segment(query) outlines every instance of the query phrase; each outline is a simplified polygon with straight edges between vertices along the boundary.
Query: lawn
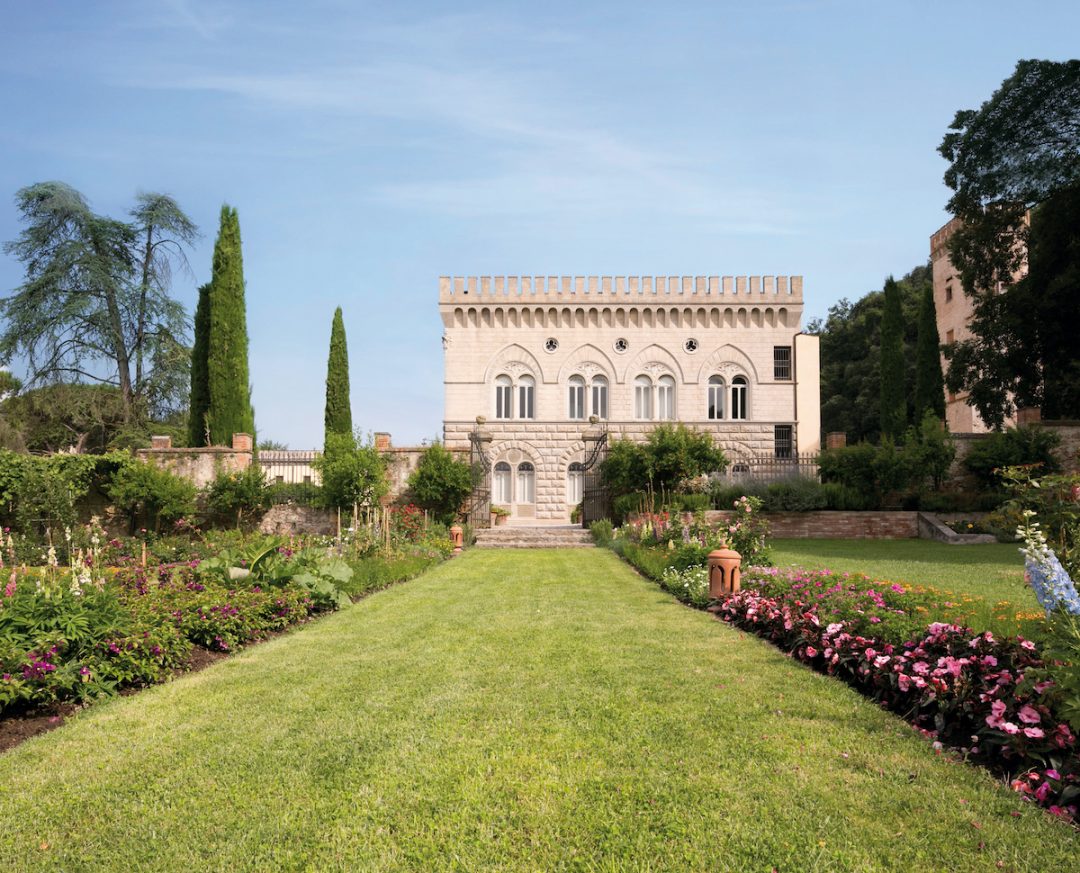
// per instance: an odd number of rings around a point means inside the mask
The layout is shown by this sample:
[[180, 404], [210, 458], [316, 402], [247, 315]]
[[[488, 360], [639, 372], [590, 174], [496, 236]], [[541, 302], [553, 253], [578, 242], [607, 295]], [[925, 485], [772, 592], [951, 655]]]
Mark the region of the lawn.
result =
[[949, 619], [999, 633], [1037, 635], [1043, 614], [1033, 592], [1024, 582], [1024, 565], [1017, 544], [995, 544], [958, 546], [927, 540], [829, 540], [777, 539], [770, 542], [774, 563], [778, 566], [796, 566], [866, 574], [874, 578], [935, 590], [941, 593], [943, 602], [956, 605], [928, 618]]
[[1079, 846], [1076, 831], [1021, 801], [981, 770], [937, 756], [925, 740], [842, 684], [801, 667], [765, 643], [677, 603], [605, 550], [472, 551], [414, 580], [196, 674], [107, 703], [0, 758], [0, 870], [764, 870], [900, 870], [1071, 869]]

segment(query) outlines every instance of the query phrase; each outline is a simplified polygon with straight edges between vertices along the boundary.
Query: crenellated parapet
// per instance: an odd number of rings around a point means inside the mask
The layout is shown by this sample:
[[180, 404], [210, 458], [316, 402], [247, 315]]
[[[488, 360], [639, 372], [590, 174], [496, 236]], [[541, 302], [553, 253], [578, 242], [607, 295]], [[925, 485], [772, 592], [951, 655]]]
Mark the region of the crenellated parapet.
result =
[[468, 277], [439, 277], [439, 304], [457, 306], [473, 304], [558, 305], [658, 305], [742, 305], [758, 303], [785, 305], [802, 305], [802, 276], [560, 276], [472, 276]]

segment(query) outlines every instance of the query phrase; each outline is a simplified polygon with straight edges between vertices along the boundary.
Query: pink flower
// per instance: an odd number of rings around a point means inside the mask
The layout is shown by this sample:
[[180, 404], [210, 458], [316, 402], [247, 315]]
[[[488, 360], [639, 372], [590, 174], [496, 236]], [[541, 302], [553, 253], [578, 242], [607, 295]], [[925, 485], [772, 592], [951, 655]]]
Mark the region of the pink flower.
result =
[[930, 671], [929, 664], [923, 661], [919, 661], [914, 664], [913, 667], [914, 672], [921, 675], [927, 675]]
[[1010, 735], [1014, 735], [1020, 732], [1020, 728], [1015, 724], [1011, 722], [1003, 722], [1000, 728]]
[[1034, 651], [1036, 647], [1035, 644], [1028, 640], [1020, 640], [1020, 646], [1026, 650]]
[[1042, 720], [1039, 712], [1026, 703], [1018, 712], [1018, 716], [1021, 721], [1027, 724], [1037, 724]]
[[901, 691], [905, 692], [909, 691], [912, 683], [910, 678], [905, 674], [900, 673], [898, 677], [898, 684]]
[[1047, 769], [1045, 773], [1046, 778], [1055, 780], [1060, 782], [1061, 778], [1060, 773], [1055, 769]]
[[1035, 739], [1042, 739], [1045, 735], [1043, 730], [1037, 727], [1024, 727], [1023, 732], [1028, 738]]
[[806, 646], [806, 656], [809, 658], [813, 658], [817, 656], [818, 652], [815, 648], [811, 646]]

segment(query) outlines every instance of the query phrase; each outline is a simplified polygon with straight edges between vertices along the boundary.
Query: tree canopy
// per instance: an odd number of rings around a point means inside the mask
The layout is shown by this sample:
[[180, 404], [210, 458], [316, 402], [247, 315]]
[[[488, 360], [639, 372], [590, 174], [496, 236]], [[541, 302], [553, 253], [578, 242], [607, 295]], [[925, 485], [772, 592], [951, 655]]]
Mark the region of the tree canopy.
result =
[[884, 299], [881, 325], [880, 370], [881, 402], [880, 409], [881, 431], [884, 436], [898, 438], [905, 430], [909, 419], [903, 341], [904, 328], [901, 298], [901, 293], [894, 278], [890, 275], [885, 282], [883, 292]]
[[207, 364], [209, 399], [207, 415], [211, 444], [230, 445], [233, 433], [246, 433], [255, 437], [254, 415], [250, 398], [245, 289], [239, 220], [236, 209], [225, 205], [221, 211], [219, 232], [214, 249], [209, 298], [209, 346]]
[[342, 310], [339, 306], [333, 316], [329, 350], [324, 417], [325, 435], [333, 433], [351, 434], [353, 430], [351, 408], [348, 352]]
[[117, 387], [125, 420], [167, 413], [184, 404], [188, 374], [186, 347], [187, 320], [182, 306], [170, 296], [171, 277], [177, 268], [187, 269], [186, 250], [197, 237], [197, 228], [169, 195], [140, 192], [126, 222], [97, 214], [80, 193], [62, 182], [37, 183], [17, 191], [15, 204], [26, 226], [18, 238], [3, 247], [25, 266], [25, 281], [0, 306], [6, 324], [0, 338], [0, 360], [7, 363], [17, 356], [26, 361], [30, 386], [80, 381]]
[[[843, 299], [830, 308], [826, 318], [812, 320], [807, 327], [808, 332], [819, 335], [821, 358], [821, 410], [823, 430], [827, 432], [846, 432], [849, 442], [876, 441], [880, 434], [881, 384], [881, 326], [884, 308], [884, 292], [879, 290], [870, 292], [855, 302]], [[925, 292], [932, 287], [930, 267], [925, 265], [917, 267], [896, 282], [901, 304], [904, 397], [913, 397], [920, 302]], [[908, 407], [904, 420], [913, 423], [912, 410]]]
[[990, 426], [1000, 427], [1017, 405], [1043, 407], [1044, 417], [1080, 416], [1075, 383], [1080, 367], [1067, 326], [1075, 323], [1080, 248], [1077, 244], [1076, 220], [1080, 190], [1080, 60], [1061, 62], [1023, 60], [980, 109], [958, 112], [938, 151], [950, 162], [944, 181], [954, 192], [947, 206], [960, 223], [948, 242], [950, 258], [966, 292], [973, 300], [972, 338], [948, 347], [950, 390], [968, 390], [972, 404]]

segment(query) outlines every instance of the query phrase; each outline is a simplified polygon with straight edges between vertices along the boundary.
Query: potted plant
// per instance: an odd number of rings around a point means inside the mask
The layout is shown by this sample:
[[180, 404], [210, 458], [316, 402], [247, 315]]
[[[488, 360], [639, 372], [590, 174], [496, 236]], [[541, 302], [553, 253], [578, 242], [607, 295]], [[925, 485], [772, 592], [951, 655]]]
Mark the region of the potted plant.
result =
[[505, 525], [510, 514], [508, 510], [500, 506], [491, 506], [491, 517], [493, 526], [498, 526]]

